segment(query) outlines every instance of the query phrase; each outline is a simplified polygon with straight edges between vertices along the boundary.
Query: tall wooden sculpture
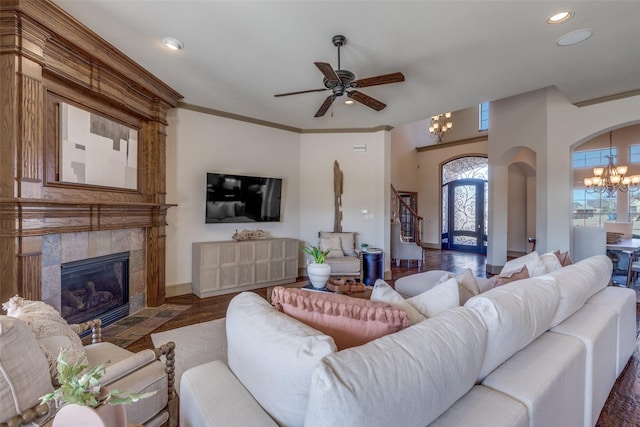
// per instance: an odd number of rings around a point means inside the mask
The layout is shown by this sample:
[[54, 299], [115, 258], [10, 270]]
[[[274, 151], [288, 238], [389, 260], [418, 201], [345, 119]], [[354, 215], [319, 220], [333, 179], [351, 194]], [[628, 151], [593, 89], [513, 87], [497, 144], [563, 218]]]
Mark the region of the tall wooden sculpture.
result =
[[334, 207], [335, 211], [334, 220], [334, 232], [342, 232], [341, 219], [342, 221], [342, 204], [343, 182], [343, 173], [340, 169], [339, 164], [336, 159], [334, 162]]

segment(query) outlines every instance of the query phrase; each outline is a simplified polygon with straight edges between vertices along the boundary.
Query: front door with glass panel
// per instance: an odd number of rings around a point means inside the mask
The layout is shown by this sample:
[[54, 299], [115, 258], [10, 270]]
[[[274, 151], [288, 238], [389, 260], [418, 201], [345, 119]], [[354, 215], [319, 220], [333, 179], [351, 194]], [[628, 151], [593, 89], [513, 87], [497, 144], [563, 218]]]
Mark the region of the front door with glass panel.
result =
[[448, 224], [449, 223], [448, 237], [449, 249], [461, 251], [479, 252], [483, 252], [484, 220], [484, 182], [462, 180], [449, 183]]

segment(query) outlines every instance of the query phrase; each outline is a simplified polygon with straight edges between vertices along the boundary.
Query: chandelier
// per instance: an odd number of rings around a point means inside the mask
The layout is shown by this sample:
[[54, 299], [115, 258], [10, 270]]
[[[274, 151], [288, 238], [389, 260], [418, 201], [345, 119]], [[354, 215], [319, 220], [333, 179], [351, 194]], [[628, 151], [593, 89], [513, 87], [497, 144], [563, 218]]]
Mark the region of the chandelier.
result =
[[450, 133], [453, 125], [451, 118], [452, 114], [451, 112], [444, 113], [431, 117], [429, 129], [430, 135], [438, 138], [438, 143], [442, 141], [444, 135]]
[[628, 170], [628, 166], [616, 166], [614, 162], [614, 156], [612, 152], [612, 132], [609, 133], [610, 141], [608, 160], [608, 165], [605, 167], [597, 167], [593, 169], [594, 177], [584, 179], [584, 184], [588, 192], [596, 193], [605, 193], [609, 197], [613, 197], [617, 191], [623, 192], [627, 192], [630, 187], [636, 187], [640, 186], [640, 175], [634, 175], [629, 177], [625, 176]]

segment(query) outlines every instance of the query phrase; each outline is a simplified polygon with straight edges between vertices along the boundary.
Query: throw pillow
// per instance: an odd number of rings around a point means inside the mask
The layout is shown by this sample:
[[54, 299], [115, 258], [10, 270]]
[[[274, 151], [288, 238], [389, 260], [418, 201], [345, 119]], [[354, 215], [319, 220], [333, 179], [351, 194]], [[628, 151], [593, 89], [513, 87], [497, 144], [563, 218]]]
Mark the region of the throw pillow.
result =
[[320, 238], [325, 238], [336, 237], [340, 238], [342, 250], [345, 256], [356, 256], [355, 247], [355, 232], [320, 232]]
[[83, 345], [78, 334], [79, 330], [69, 325], [53, 307], [43, 302], [27, 300], [15, 295], [8, 302], [3, 304], [3, 309], [7, 311], [7, 315], [18, 318], [29, 326], [36, 338], [40, 347], [48, 362], [52, 381], [54, 385], [58, 385], [57, 376], [57, 358], [61, 349], [68, 349], [66, 354], [68, 363], [72, 364], [85, 354]]
[[554, 252], [549, 252], [544, 254], [540, 255], [540, 259], [545, 266], [546, 273], [549, 273], [563, 267], [559, 259]]
[[504, 266], [500, 273], [501, 274], [520, 270], [524, 264], [525, 266], [526, 264], [530, 277], [534, 277], [539, 275], [546, 274], [545, 267], [544, 263], [540, 259], [540, 255], [535, 251], [528, 254], [512, 260], [508, 261]]
[[573, 262], [568, 252], [569, 251], [562, 253], [558, 250], [554, 251], [554, 253], [558, 258], [560, 262], [563, 267], [573, 264]]
[[275, 287], [271, 296], [272, 304], [281, 311], [316, 329], [334, 338], [338, 350], [361, 345], [380, 337], [403, 329], [409, 326], [409, 321], [405, 311], [390, 304], [350, 297], [345, 295], [291, 288]]
[[530, 277], [528, 271], [526, 264], [520, 270], [503, 273], [492, 277], [488, 280], [491, 284], [491, 288], [504, 285], [508, 283], [523, 279]]
[[343, 253], [340, 237], [336, 236], [334, 237], [324, 238], [320, 238], [319, 244], [320, 246], [320, 250], [324, 252], [328, 250], [330, 251], [327, 255], [327, 257], [344, 257], [344, 251]]
[[416, 324], [426, 319], [426, 317], [413, 305], [409, 303], [409, 301], [404, 299], [401, 294], [400, 294], [387, 283], [383, 280], [379, 279], [375, 282], [370, 298], [371, 301], [375, 301], [387, 303], [402, 309], [406, 311], [409, 321], [411, 325]]
[[459, 305], [464, 305], [468, 299], [480, 293], [480, 289], [471, 269], [467, 268], [463, 273], [459, 274], [447, 273], [440, 278], [438, 282], [440, 284], [445, 282], [451, 278], [455, 278], [458, 282], [459, 298]]
[[48, 370], [47, 360], [41, 351], [33, 333], [27, 325], [14, 317], [0, 315], [0, 422], [4, 422], [39, 403], [39, 397], [54, 390], [49, 377], [42, 374]]
[[460, 298], [459, 293], [459, 286], [456, 278], [451, 278], [446, 281], [416, 296], [410, 298], [406, 301], [414, 307], [423, 315], [428, 318], [433, 317], [440, 313], [455, 307], [458, 307]]

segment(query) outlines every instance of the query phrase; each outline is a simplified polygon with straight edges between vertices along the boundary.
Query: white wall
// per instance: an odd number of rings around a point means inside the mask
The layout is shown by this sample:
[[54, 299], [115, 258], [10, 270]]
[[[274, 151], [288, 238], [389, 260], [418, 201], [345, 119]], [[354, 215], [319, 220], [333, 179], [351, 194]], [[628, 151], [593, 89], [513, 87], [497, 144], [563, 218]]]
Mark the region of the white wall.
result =
[[[302, 134], [300, 148], [300, 221], [299, 238], [307, 244], [318, 245], [318, 231], [332, 231], [334, 224], [334, 199], [333, 170], [334, 160], [338, 161], [340, 169], [343, 173], [342, 217], [342, 231], [357, 231], [357, 243], [366, 242], [372, 247], [384, 248], [385, 256], [385, 270], [389, 270], [389, 255], [390, 211], [389, 207], [390, 169], [390, 138], [388, 130], [369, 133], [334, 133]], [[366, 145], [366, 152], [357, 152], [353, 150], [353, 145]], [[363, 209], [369, 213], [362, 213]]]
[[[300, 226], [300, 134], [178, 108], [170, 111], [168, 115], [167, 154], [167, 202], [179, 205], [169, 209], [167, 218], [166, 281], [169, 295], [171, 286], [191, 283], [192, 242], [230, 240], [236, 230], [259, 228], [268, 231], [275, 237], [298, 237]], [[283, 178], [282, 222], [272, 223], [205, 224], [206, 172], [219, 172]]]
[[507, 192], [503, 182], [507, 179], [506, 168], [518, 147], [527, 147], [536, 153], [536, 236], [538, 253], [557, 249], [570, 250], [571, 232], [573, 175], [571, 165], [571, 147], [580, 144], [603, 131], [640, 122], [640, 95], [584, 107], [575, 107], [556, 88], [547, 88], [491, 103], [489, 147], [490, 175], [490, 204], [491, 218], [487, 264], [497, 266], [505, 264], [507, 249], [507, 231], [505, 227], [507, 212]]

